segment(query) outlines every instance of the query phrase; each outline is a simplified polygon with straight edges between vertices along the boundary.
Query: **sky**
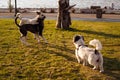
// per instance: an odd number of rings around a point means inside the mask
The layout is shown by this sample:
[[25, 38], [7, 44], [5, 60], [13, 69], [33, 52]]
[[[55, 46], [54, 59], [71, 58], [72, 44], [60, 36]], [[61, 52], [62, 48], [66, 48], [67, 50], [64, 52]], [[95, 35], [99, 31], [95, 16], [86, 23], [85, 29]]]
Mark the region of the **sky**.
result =
[[[76, 4], [76, 6], [74, 7], [81, 8], [86, 8], [92, 6], [99, 6], [103, 7], [107, 6], [111, 6], [111, 5], [113, 2], [115, 6], [114, 7], [118, 9], [120, 9], [120, 0], [70, 0], [70, 3], [71, 5]], [[55, 8], [53, 7], [57, 8], [58, 6], [58, 0], [17, 0], [17, 4], [19, 8]], [[10, 0], [0, 0], [0, 8], [7, 8], [8, 6], [8, 1]], [[11, 0], [13, 5], [14, 5], [14, 1], [16, 0]]]

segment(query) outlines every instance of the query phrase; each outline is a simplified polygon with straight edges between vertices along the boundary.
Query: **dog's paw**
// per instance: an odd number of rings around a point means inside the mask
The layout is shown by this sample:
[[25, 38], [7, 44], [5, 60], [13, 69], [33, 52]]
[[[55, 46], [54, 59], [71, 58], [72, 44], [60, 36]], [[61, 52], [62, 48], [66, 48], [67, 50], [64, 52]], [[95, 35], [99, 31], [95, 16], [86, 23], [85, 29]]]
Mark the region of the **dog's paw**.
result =
[[77, 62], [80, 64], [80, 61]]
[[100, 70], [100, 73], [103, 73], [104, 71], [105, 70]]
[[97, 70], [97, 68], [95, 67], [93, 67], [93, 70]]
[[78, 61], [77, 59], [78, 63], [82, 63], [82, 61], [78, 59]]
[[100, 73], [103, 73], [104, 71], [104, 69], [100, 69]]
[[83, 62], [83, 66], [88, 66], [88, 63], [87, 62]]
[[87, 66], [87, 64], [83, 63], [83, 66]]

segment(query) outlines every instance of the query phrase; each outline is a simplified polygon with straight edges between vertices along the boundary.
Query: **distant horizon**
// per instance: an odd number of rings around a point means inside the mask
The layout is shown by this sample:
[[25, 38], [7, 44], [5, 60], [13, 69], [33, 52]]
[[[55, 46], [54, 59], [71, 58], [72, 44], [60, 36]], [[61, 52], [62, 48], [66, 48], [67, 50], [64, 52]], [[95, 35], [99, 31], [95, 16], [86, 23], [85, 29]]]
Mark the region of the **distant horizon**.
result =
[[[115, 10], [116, 9], [120, 9], [120, 0], [105, 0], [107, 1], [102, 0], [98, 1], [99, 0], [91, 0], [93, 1], [89, 0], [70, 0], [70, 5], [76, 4], [75, 8], [90, 8], [90, 6], [101, 6], [102, 8], [106, 6], [109, 7], [111, 7], [113, 2], [114, 5]], [[17, 7], [20, 8], [58, 8], [58, 0], [47, 0], [49, 1], [41, 0], [35, 0], [37, 1], [31, 0], [17, 0]], [[9, 0], [0, 0], [0, 5], [1, 3], [0, 8], [8, 8], [8, 2]], [[14, 1], [16, 0], [11, 0], [12, 2], [13, 7], [14, 5]]]

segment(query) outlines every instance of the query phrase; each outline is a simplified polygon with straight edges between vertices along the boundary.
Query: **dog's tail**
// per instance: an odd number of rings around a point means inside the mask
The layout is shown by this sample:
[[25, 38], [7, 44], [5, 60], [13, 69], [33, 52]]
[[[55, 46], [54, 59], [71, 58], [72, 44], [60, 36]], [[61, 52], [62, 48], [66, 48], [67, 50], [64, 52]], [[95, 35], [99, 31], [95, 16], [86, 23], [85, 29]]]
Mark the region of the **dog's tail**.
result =
[[21, 20], [22, 19], [21, 14], [22, 13], [17, 13], [16, 16], [17, 17]]
[[15, 23], [19, 28], [20, 26], [17, 21], [19, 19], [21, 19], [20, 14], [21, 13], [17, 13], [15, 19]]
[[102, 50], [102, 45], [100, 41], [96, 39], [94, 39], [90, 41], [89, 44], [90, 45], [94, 46], [96, 50]]

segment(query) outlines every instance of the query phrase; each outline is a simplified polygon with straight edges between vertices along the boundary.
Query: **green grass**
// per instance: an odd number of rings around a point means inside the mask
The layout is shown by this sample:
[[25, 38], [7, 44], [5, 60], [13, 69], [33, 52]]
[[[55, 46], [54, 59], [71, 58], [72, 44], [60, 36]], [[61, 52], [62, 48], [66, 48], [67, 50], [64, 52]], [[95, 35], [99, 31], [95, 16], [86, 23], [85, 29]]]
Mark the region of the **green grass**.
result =
[[[39, 43], [38, 45], [36, 40], [34, 40], [33, 34], [29, 33], [28, 34], [27, 41], [31, 43], [31, 46], [26, 46], [21, 43], [19, 39], [20, 35], [18, 28], [14, 23], [14, 19], [0, 19], [0, 80], [120, 80], [120, 29], [120, 22], [100, 22], [80, 21], [72, 21], [73, 25], [72, 23], [70, 30], [60, 30], [55, 28], [55, 21], [53, 20], [45, 20], [45, 26], [44, 33], [43, 33], [46, 39], [48, 40], [49, 44], [45, 44], [43, 40], [41, 39], [40, 45]], [[77, 61], [74, 52], [75, 48], [72, 42], [72, 39], [75, 34], [80, 34], [84, 36], [85, 38], [85, 43], [88, 44], [88, 42], [92, 39], [96, 38], [100, 40], [102, 42], [103, 46], [103, 50], [101, 51], [104, 57], [104, 65], [105, 73], [101, 73], [100, 74], [98, 70], [92, 70], [92, 66], [84, 66], [81, 64], [77, 63]]]

